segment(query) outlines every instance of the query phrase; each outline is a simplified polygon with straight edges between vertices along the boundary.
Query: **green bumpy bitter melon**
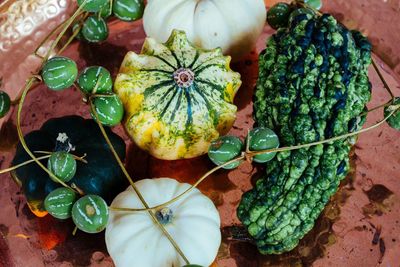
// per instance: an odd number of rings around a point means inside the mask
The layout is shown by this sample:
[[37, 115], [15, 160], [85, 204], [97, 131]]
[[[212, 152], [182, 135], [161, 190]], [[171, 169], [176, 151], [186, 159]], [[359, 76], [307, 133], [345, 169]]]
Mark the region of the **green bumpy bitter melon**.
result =
[[[259, 76], [254, 98], [254, 115], [257, 126], [269, 127], [277, 133], [283, 146], [290, 146], [324, 140], [361, 129], [365, 121], [366, 104], [371, 98], [371, 84], [368, 78], [368, 68], [371, 62], [371, 46], [367, 39], [358, 32], [348, 30], [337, 22], [331, 15], [325, 14], [319, 17], [308, 14], [301, 14], [292, 18], [288, 27], [280, 30], [267, 41], [267, 49], [260, 54], [259, 67]], [[292, 151], [281, 152], [271, 161], [266, 164], [266, 172], [253, 189], [244, 194], [237, 211], [239, 218], [247, 228], [249, 233], [254, 239], [261, 254], [279, 254], [294, 249], [306, 233], [312, 229], [316, 220], [333, 194], [337, 191], [341, 180], [346, 176], [349, 170], [349, 153], [356, 138], [350, 138]]]

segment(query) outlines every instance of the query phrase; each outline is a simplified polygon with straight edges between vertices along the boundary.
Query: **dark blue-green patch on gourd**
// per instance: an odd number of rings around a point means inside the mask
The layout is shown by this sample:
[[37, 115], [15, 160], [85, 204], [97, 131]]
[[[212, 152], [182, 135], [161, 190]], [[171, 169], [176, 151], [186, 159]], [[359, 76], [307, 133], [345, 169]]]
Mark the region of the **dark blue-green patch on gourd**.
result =
[[[27, 144], [31, 151], [43, 151], [66, 150], [69, 146], [56, 141], [60, 133], [65, 133], [74, 149], [69, 152], [79, 156], [86, 155], [87, 164], [77, 160], [77, 168], [75, 176], [68, 184], [75, 184], [87, 194], [96, 194], [102, 196], [109, 204], [115, 196], [126, 188], [127, 183], [122, 172], [98, 127], [97, 123], [92, 120], [86, 120], [78, 116], [67, 116], [65, 117], [51, 119], [45, 123], [40, 130], [33, 131], [25, 136]], [[23, 191], [33, 211], [44, 211], [43, 202], [46, 196], [52, 191], [60, 186], [49, 178], [48, 174], [35, 164], [32, 163], [16, 170], [14, 176], [21, 183]], [[125, 157], [125, 144], [122, 138], [114, 134], [109, 128], [105, 128], [107, 133], [118, 154], [123, 161]], [[20, 143], [17, 147], [15, 156], [11, 165], [16, 165], [31, 159], [26, 153]], [[41, 160], [42, 163], [47, 167], [47, 160]]]
[[[359, 130], [365, 122], [365, 106], [371, 96], [371, 85], [368, 78], [368, 67], [371, 61], [371, 47], [367, 39], [357, 32], [351, 32], [345, 29], [331, 16], [326, 14], [320, 17], [304, 12], [298, 12], [297, 16], [292, 16], [289, 28], [280, 30], [268, 40], [266, 50], [260, 55], [259, 74], [254, 100], [254, 116], [257, 125], [270, 128], [278, 135], [282, 146], [290, 146], [313, 142]], [[266, 172], [253, 189], [245, 193], [237, 210], [238, 216], [254, 239], [260, 252], [264, 254], [279, 254], [291, 250], [296, 247], [300, 239], [313, 228], [315, 222], [332, 195], [336, 192], [340, 182], [349, 172], [349, 154], [355, 138], [350, 138], [330, 143], [293, 151], [277, 153], [276, 157], [266, 164]]]

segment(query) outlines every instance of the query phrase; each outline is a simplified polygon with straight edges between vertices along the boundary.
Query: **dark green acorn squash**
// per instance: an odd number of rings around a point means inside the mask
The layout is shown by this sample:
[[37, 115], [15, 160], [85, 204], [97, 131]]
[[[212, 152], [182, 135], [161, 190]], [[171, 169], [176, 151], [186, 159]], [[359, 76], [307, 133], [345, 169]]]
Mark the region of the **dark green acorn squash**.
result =
[[[68, 184], [74, 183], [77, 186], [86, 194], [96, 194], [102, 196], [109, 204], [115, 196], [126, 188], [127, 184], [126, 180], [123, 175], [96, 123], [92, 120], [87, 120], [77, 116], [68, 116], [66, 117], [51, 119], [45, 123], [40, 130], [33, 131], [25, 136], [27, 144], [31, 151], [51, 151], [70, 150], [70, 143], [72, 147], [71, 153], [78, 156], [86, 155], [87, 164], [77, 160], [77, 170], [75, 176]], [[45, 216], [47, 213], [44, 208], [44, 200], [49, 193], [62, 185], [53, 182], [50, 178], [48, 174], [44, 171], [36, 164], [32, 163], [16, 170], [13, 175], [22, 188], [32, 212], [39, 217]], [[125, 157], [125, 144], [122, 138], [115, 134], [108, 128], [106, 128], [107, 133], [118, 154], [123, 161]], [[19, 143], [12, 164], [16, 165], [31, 159]], [[68, 141], [62, 143], [56, 139], [64, 132], [68, 138]], [[41, 162], [47, 167], [47, 158]]]

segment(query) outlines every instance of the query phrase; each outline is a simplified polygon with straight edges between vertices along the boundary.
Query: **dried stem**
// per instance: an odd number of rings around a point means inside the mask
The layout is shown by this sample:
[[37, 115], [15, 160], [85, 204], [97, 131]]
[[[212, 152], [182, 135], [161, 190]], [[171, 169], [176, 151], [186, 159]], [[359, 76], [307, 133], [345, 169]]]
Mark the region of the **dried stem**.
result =
[[66, 22], [67, 24], [67, 21], [64, 21], [59, 24], [40, 42], [39, 46], [35, 49], [34, 54], [36, 56], [43, 60], [44, 58], [44, 56], [39, 55], [39, 51], [43, 46], [51, 37], [52, 36], [65, 25]]
[[[73, 157], [74, 159], [82, 162], [86, 164], [88, 163], [85, 159], [86, 155], [87, 156], [86, 152], [83, 156], [80, 156], [80, 157], [70, 153]], [[41, 154], [45, 154], [50, 155], [54, 153], [55, 152], [45, 151], [34, 151], [34, 153]]]
[[236, 162], [244, 160], [246, 157], [246, 153], [244, 152], [243, 151], [242, 155], [225, 163], [218, 166], [217, 166], [209, 171], [200, 178], [199, 177], [198, 181], [186, 190], [177, 196], [170, 200], [166, 202], [156, 206], [150, 208], [144, 209], [121, 208], [119, 207], [110, 207], [110, 210], [117, 211], [139, 212], [142, 211], [151, 211], [158, 210], [165, 207], [170, 205], [182, 198], [185, 195], [189, 193], [201, 183], [208, 177], [215, 172], [220, 169], [224, 168], [224, 167]]
[[26, 152], [36, 163], [40, 167], [52, 178], [63, 186], [73, 190], [69, 185], [62, 181], [43, 165], [36, 157], [29, 148], [26, 143], [21, 127], [21, 118], [22, 108], [27, 94], [32, 85], [36, 79], [35, 77], [29, 79], [23, 91], [20, 102], [18, 106], [17, 115], [17, 130], [20, 142], [20, 143]]
[[336, 141], [345, 139], [374, 129], [378, 127], [388, 120], [395, 113], [400, 109], [400, 105], [396, 105], [391, 113], [382, 120], [375, 124], [367, 128], [351, 133], [346, 134], [328, 139], [321, 141], [300, 145], [295, 146], [278, 148], [258, 151], [246, 151], [242, 153], [242, 155], [232, 160], [214, 168], [201, 177], [197, 182], [188, 189], [176, 197], [166, 202], [156, 206], [148, 208], [135, 209], [129, 208], [114, 207], [110, 207], [111, 210], [118, 211], [133, 212], [148, 211], [157, 210], [172, 204], [180, 199], [195, 188], [208, 177], [213, 173], [218, 170], [230, 164], [241, 161], [247, 158], [253, 158], [254, 156], [268, 153], [281, 152], [296, 150], [322, 144], [330, 143]]
[[[142, 209], [137, 209], [114, 207], [110, 207], [110, 210], [116, 211], [131, 212], [147, 211], [155, 224], [160, 228], [183, 259], [188, 264], [190, 263], [175, 241], [162, 224], [156, 218], [154, 211], [174, 203], [189, 193], [213, 173], [222, 168], [233, 163], [242, 161], [247, 158], [251, 160], [254, 156], [267, 153], [290, 151], [333, 142], [345, 139], [375, 129], [384, 123], [400, 109], [400, 105], [396, 105], [389, 115], [377, 123], [367, 128], [351, 133], [346, 134], [321, 141], [301, 145], [271, 149], [260, 151], [249, 151], [249, 139], [246, 144], [246, 151], [236, 158], [212, 169], [205, 174], [194, 184], [189, 188], [174, 198], [162, 204], [153, 207], [149, 207], [143, 196], [136, 186], [114, 148], [103, 126], [100, 122], [92, 100], [97, 97], [110, 97], [110, 95], [102, 94], [93, 94], [89, 99], [90, 107], [98, 125], [118, 164], [128, 180], [137, 195], [145, 207]], [[47, 155], [37, 158], [28, 147], [25, 141], [21, 128], [21, 117], [22, 109], [26, 96], [36, 82], [40, 81], [39, 73], [32, 75], [28, 80], [20, 95], [16, 99], [12, 101], [13, 105], [18, 104], [17, 119], [17, 130], [21, 145], [32, 159], [25, 162], [1, 171], [0, 174], [11, 171], [31, 163], [35, 162], [54, 179], [64, 186], [76, 191], [81, 194], [85, 194], [80, 189], [75, 186], [70, 186], [61, 181], [39, 161], [51, 157]], [[77, 17], [83, 14], [81, 8], [86, 2], [86, 0], [69, 19], [60, 24], [46, 36], [34, 53], [37, 56], [42, 59], [42, 65], [46, 62], [64, 34]], [[393, 103], [394, 95], [374, 60], [372, 58], [372, 64], [381, 80], [391, 96], [391, 101], [372, 109], [366, 113], [370, 112], [379, 108], [386, 107]], [[39, 49], [59, 30], [61, 30], [44, 56], [38, 54]], [[59, 51], [61, 54], [79, 32], [80, 28], [78, 28], [73, 33], [66, 43]], [[320, 16], [321, 12], [307, 5], [302, 1], [294, 1], [300, 6], [310, 8]], [[84, 159], [85, 155], [81, 157], [74, 156], [74, 158], [87, 163]], [[48, 154], [52, 152], [44, 151], [34, 151], [38, 153]], [[83, 17], [88, 17], [87, 12]], [[75, 228], [73, 234], [77, 233]]]
[[[27, 165], [36, 161], [33, 159], [31, 159], [14, 166], [10, 167], [6, 169], [0, 170], [0, 174], [10, 172], [19, 168]], [[34, 153], [45, 154], [47, 155], [40, 157], [36, 158], [39, 160], [50, 158], [50, 157], [53, 152], [41, 151], [34, 151]], [[86, 154], [81, 157], [80, 157], [73, 155], [72, 155], [74, 158], [75, 159], [82, 162], [86, 164], [89, 163], [84, 159], [86, 156]]]
[[[72, 34], [64, 45], [59, 51], [58, 53], [61, 54], [68, 46], [74, 39], [79, 33], [81, 30], [83, 25], [81, 22], [80, 24], [72, 33]], [[81, 20], [85, 20], [89, 15], [89, 13], [85, 13], [81, 19]]]
[[[26, 161], [17, 165], [10, 167], [6, 169], [0, 170], [0, 174], [2, 174], [13, 171], [19, 168], [27, 165], [36, 161], [33, 159], [30, 160]], [[47, 155], [43, 156], [36, 159], [41, 160], [49, 158], [52, 155]]]
[[131, 177], [127, 171], [118, 154], [112, 144], [103, 126], [100, 121], [91, 97], [89, 100], [91, 111], [94, 115], [97, 123], [104, 137], [120, 167], [133, 189], [142, 203], [145, 207], [153, 221], [160, 229], [169, 240], [174, 247], [187, 264], [191, 264], [187, 258], [176, 242], [163, 225], [159, 222], [154, 213], [149, 207], [143, 196], [136, 186]]
[[384, 78], [382, 73], [381, 72], [374, 59], [372, 58], [371, 57], [372, 61], [372, 64], [374, 68], [380, 79], [384, 85], [384, 87], [388, 92], [390, 95], [392, 99], [392, 101], [395, 97], [391, 89], [388, 84]]
[[[238, 162], [244, 159], [248, 159], [251, 163], [253, 156], [269, 153], [290, 151], [333, 142], [336, 141], [345, 139], [374, 129], [378, 127], [384, 123], [400, 109], [400, 104], [394, 107], [391, 113], [382, 120], [371, 126], [367, 128], [351, 133], [349, 133], [335, 137], [320, 141], [311, 143], [288, 147], [277, 148], [259, 151], [249, 151], [249, 138], [247, 139], [246, 144], [246, 149], [241, 156], [214, 168], [201, 177], [197, 182], [188, 189], [179, 195], [169, 201], [153, 207], [147, 208], [138, 209], [115, 207], [110, 207], [110, 209], [115, 211], [132, 212], [148, 211], [157, 210], [164, 207], [172, 204], [180, 199], [199, 185], [203, 181], [213, 173], [218, 170], [232, 163]], [[391, 92], [392, 99], [388, 102], [372, 109], [365, 113], [370, 112], [379, 108], [386, 107], [392, 104], [394, 97], [390, 89], [390, 88], [381, 74], [374, 61], [372, 59], [372, 62], [378, 74], [390, 94]], [[307, 5], [302, 1], [295, 1], [295, 3], [302, 7], [312, 8], [316, 14], [321, 15], [322, 13], [315, 9]], [[363, 112], [361, 115], [365, 115]]]
[[[24, 102], [27, 95], [29, 91], [32, 87], [34, 83], [38, 81], [37, 75], [39, 75], [39, 71], [38, 73], [32, 75], [28, 80], [22, 92], [20, 100], [18, 105], [17, 118], [17, 130], [20, 142], [26, 152], [35, 162], [40, 167], [52, 178], [63, 186], [73, 190], [75, 190], [57, 177], [42, 164], [35, 156], [29, 148], [26, 143], [21, 127], [21, 115]], [[51, 54], [53, 50], [59, 42], [76, 17], [80, 15], [82, 7], [79, 7], [73, 15], [67, 20], [62, 24], [63, 27], [60, 33], [57, 37], [52, 44], [44, 57], [42, 57], [42, 65], [47, 61]], [[83, 2], [86, 3], [86, 1]]]

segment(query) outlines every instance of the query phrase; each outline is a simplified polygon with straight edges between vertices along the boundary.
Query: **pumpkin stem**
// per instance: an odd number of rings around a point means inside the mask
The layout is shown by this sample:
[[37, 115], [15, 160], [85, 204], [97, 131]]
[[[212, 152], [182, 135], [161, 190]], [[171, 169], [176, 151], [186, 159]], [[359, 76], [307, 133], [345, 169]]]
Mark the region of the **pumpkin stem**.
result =
[[195, 76], [193, 71], [189, 69], [185, 68], [180, 68], [174, 72], [173, 77], [176, 83], [179, 87], [187, 88], [191, 86], [193, 84]]
[[161, 224], [165, 225], [171, 222], [173, 217], [173, 213], [171, 209], [167, 207], [164, 207], [155, 212], [155, 215], [157, 219]]
[[55, 151], [64, 151], [68, 153], [75, 150], [75, 147], [71, 144], [70, 139], [67, 134], [63, 132], [64, 133], [58, 133], [58, 137], [56, 138], [56, 142]]

